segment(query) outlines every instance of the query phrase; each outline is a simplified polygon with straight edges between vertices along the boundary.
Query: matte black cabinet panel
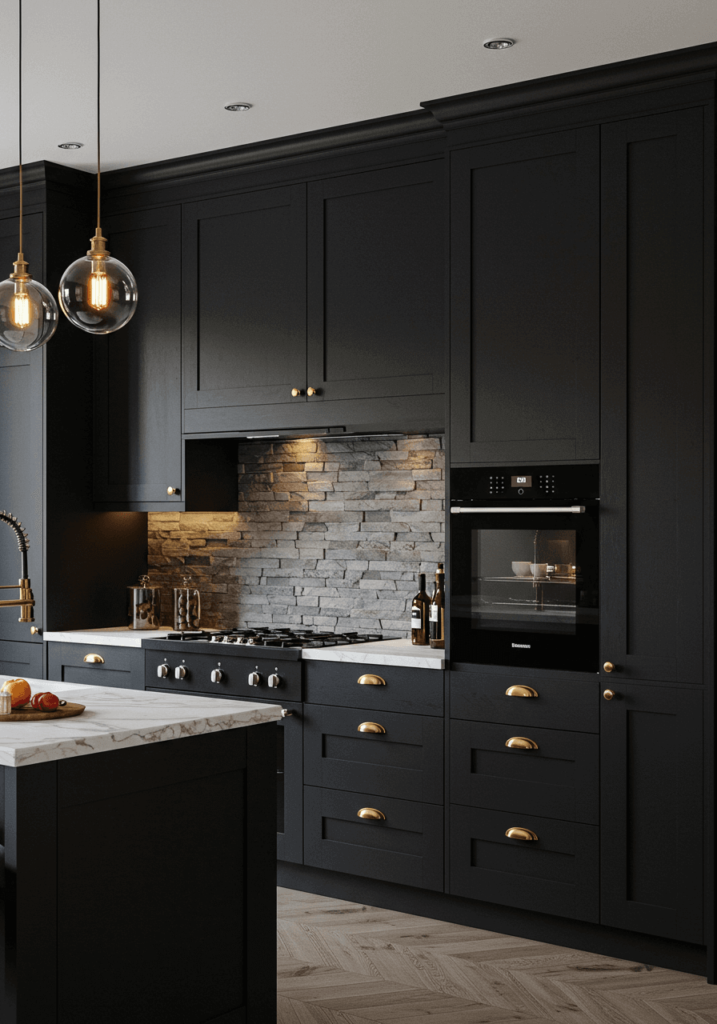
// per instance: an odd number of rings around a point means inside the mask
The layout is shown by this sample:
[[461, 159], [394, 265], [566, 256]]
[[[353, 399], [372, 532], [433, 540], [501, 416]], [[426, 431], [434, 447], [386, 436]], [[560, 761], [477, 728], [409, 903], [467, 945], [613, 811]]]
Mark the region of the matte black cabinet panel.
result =
[[[452, 805], [450, 821], [450, 894], [596, 923], [599, 916], [599, 830], [594, 826], [564, 822], [523, 813], [469, 808]], [[519, 839], [506, 837], [506, 832], [513, 827], [531, 831], [538, 839]]]
[[[594, 735], [536, 728], [524, 729], [518, 734], [512, 726], [452, 721], [450, 727], [451, 803], [497, 810], [508, 808], [512, 811], [595, 825], [599, 824], [599, 737]], [[527, 748], [526, 739], [536, 746]]]
[[599, 455], [599, 130], [597, 126], [480, 146], [451, 154], [452, 277], [451, 322], [451, 455], [453, 464], [542, 462], [597, 459]]
[[[546, 678], [546, 674], [536, 676], [519, 672], [496, 674], [487, 671], [479, 673], [450, 672], [448, 676], [451, 696], [451, 717], [464, 720], [499, 723], [524, 728], [539, 727], [597, 733], [599, 729], [599, 688], [597, 683], [559, 678], [568, 673], [555, 673], [555, 678]], [[521, 688], [535, 691], [538, 697], [514, 695]], [[513, 695], [508, 695], [507, 690], [513, 690]]]
[[[304, 793], [304, 864], [432, 890], [443, 890], [443, 808], [435, 805], [389, 798], [374, 794], [342, 792], [306, 786]], [[358, 817], [358, 812], [365, 807], [381, 811], [385, 820], [369, 820]]]
[[[378, 795], [443, 804], [443, 722], [440, 718], [380, 712], [375, 715], [376, 721], [368, 720], [363, 711], [306, 704], [304, 731], [304, 782], [309, 785], [339, 790], [369, 791]], [[385, 731], [376, 731], [377, 726]]]
[[[48, 679], [65, 682], [136, 689], [145, 689], [144, 671], [145, 655], [141, 648], [96, 645], [51, 641], [47, 643], [48, 653]], [[103, 661], [96, 661], [97, 656]]]
[[[138, 287], [138, 308], [130, 323], [116, 334], [93, 339], [95, 428], [94, 437], [94, 500], [99, 503], [122, 503], [129, 507], [150, 502], [171, 505], [183, 502], [181, 395], [181, 207], [174, 207], [105, 217], [104, 225], [112, 252], [133, 271]], [[177, 493], [168, 496], [167, 488], [175, 488]]]
[[704, 312], [703, 108], [682, 110], [605, 125], [602, 130], [603, 265], [602, 270], [602, 354], [603, 453], [601, 493], [602, 553], [602, 657], [633, 679], [702, 683], [703, 610], [702, 605], [704, 562], [701, 545], [703, 525], [703, 392]]
[[443, 195], [443, 160], [369, 171], [308, 184], [308, 384], [319, 391], [309, 402], [427, 394], [443, 391], [444, 293], [445, 260], [444, 256]]
[[[299, 185], [241, 194], [184, 205], [183, 209], [183, 259], [184, 403], [187, 410], [297, 402], [306, 403], [306, 292], [305, 185]], [[294, 388], [303, 392], [301, 397], [291, 397]], [[252, 427], [251, 414], [247, 414], [246, 427]]]
[[602, 702], [601, 729], [602, 791], [601, 838], [601, 923], [617, 927], [694, 943], [703, 942], [703, 789], [702, 693], [696, 689], [616, 684], [617, 698]]
[[[441, 670], [373, 665], [308, 661], [304, 663], [306, 701], [310, 703], [359, 708], [374, 712], [400, 712], [412, 714], [443, 716], [443, 682], [444, 674]], [[378, 679], [381, 683], [367, 681]]]
[[43, 643], [34, 643], [11, 641], [0, 641], [0, 674], [40, 679], [44, 678], [43, 665]]

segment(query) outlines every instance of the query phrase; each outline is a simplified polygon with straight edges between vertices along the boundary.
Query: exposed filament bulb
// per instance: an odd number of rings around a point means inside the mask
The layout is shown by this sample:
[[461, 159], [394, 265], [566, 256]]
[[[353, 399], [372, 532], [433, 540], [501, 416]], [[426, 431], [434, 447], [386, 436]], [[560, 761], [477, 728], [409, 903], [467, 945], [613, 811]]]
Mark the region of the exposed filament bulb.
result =
[[16, 290], [11, 300], [9, 314], [11, 321], [16, 328], [23, 330], [30, 326], [33, 320], [33, 312], [31, 300], [22, 282], [16, 283]]
[[111, 298], [111, 292], [110, 283], [107, 275], [102, 267], [102, 261], [92, 261], [93, 270], [89, 277], [88, 304], [94, 309], [100, 311], [105, 309], [109, 306]]

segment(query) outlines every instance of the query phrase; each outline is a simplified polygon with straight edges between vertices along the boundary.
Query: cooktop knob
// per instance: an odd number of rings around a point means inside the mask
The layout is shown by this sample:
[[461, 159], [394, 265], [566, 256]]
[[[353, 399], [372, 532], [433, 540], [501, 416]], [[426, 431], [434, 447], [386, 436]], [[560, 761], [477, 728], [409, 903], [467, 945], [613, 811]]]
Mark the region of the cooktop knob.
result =
[[261, 683], [261, 678], [260, 674], [256, 671], [249, 673], [248, 682], [250, 686], [257, 686]]
[[279, 686], [281, 682], [280, 676], [276, 673], [271, 673], [268, 677], [267, 683], [270, 688], [275, 688]]
[[221, 669], [215, 669], [211, 671], [210, 678], [213, 683], [220, 683], [223, 678], [223, 673]]
[[167, 678], [169, 671], [169, 667], [166, 663], [158, 666], [157, 669], [157, 676], [160, 678]]
[[186, 672], [186, 668], [183, 666], [179, 666], [175, 669], [174, 676], [175, 674], [175, 679], [180, 680], [185, 678], [187, 673]]

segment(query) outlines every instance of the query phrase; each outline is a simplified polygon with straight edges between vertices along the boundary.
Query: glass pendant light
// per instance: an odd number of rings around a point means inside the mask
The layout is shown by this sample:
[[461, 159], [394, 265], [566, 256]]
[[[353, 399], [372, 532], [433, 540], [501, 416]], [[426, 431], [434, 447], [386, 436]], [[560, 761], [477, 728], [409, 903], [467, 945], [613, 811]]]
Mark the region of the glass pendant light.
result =
[[136, 310], [138, 294], [135, 278], [125, 265], [110, 255], [100, 225], [100, 0], [97, 0], [97, 225], [95, 235], [90, 239], [91, 247], [85, 256], [77, 260], [68, 267], [61, 278], [59, 289], [60, 304], [67, 318], [76, 326], [89, 333], [102, 335], [114, 332], [127, 324]]
[[13, 265], [15, 269], [8, 279], [0, 282], [0, 345], [13, 351], [26, 352], [40, 348], [51, 338], [57, 327], [58, 311], [56, 302], [50, 291], [32, 278], [28, 271], [28, 264], [23, 255], [23, 182], [22, 159], [22, 0], [19, 0], [19, 250], [17, 259]]

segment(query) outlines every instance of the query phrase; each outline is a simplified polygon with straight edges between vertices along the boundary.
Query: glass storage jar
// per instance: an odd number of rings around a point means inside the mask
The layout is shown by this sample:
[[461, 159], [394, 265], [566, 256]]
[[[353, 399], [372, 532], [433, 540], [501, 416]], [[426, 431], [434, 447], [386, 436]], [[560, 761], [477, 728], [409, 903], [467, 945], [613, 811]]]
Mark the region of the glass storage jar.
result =
[[151, 586], [149, 576], [141, 575], [138, 584], [128, 587], [128, 616], [130, 628], [140, 630], [160, 629], [161, 619], [161, 587]]
[[173, 606], [174, 618], [173, 625], [175, 630], [179, 631], [186, 630], [193, 630], [198, 628], [200, 620], [200, 591], [192, 586], [192, 581], [190, 577], [183, 577], [182, 586], [174, 588], [173, 592], [174, 596]]

